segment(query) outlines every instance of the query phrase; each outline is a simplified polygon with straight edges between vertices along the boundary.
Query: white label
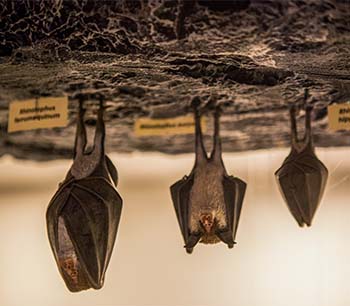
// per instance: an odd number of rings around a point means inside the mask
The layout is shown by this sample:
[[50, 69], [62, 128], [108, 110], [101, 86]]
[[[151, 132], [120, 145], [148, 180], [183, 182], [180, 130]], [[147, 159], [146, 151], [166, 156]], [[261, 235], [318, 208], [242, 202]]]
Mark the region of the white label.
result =
[[63, 127], [67, 126], [68, 112], [68, 97], [51, 97], [11, 102], [9, 107], [8, 128], [8, 132], [38, 129], [44, 128]]
[[[179, 117], [166, 119], [162, 119], [140, 118], [135, 122], [134, 129], [136, 136], [156, 136], [169, 135], [190, 134], [194, 134], [194, 120], [193, 116], [183, 116]], [[203, 131], [205, 131], [206, 125], [205, 117], [201, 119], [201, 124]]]
[[350, 130], [350, 104], [348, 103], [343, 103], [341, 104], [332, 104], [328, 106], [328, 117], [329, 127], [330, 129], [335, 131], [340, 130]]

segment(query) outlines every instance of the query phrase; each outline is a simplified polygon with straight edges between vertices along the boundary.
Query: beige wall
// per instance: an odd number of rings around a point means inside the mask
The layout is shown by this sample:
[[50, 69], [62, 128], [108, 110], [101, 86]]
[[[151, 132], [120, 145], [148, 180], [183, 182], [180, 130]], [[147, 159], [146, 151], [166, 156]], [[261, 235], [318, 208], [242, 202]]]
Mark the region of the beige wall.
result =
[[21, 162], [8, 157], [0, 159], [0, 306], [41, 306], [58, 305], [62, 306], [159, 305], [219, 306], [223, 305], [256, 306], [350, 306], [349, 282], [350, 268], [350, 214], [349, 149], [318, 150], [319, 156], [329, 168], [330, 176], [326, 192], [312, 228], [300, 229], [289, 213], [276, 187], [273, 174], [282, 162], [289, 150], [262, 151], [240, 154], [226, 154], [224, 158], [228, 171], [247, 181], [248, 187], [235, 248], [229, 251], [224, 245], [208, 246], [197, 245], [192, 255], [186, 255], [169, 194], [169, 186], [192, 169], [193, 155], [171, 156], [153, 154], [111, 155], [119, 171], [120, 181], [118, 189], [124, 200], [124, 208], [116, 245], [107, 274], [103, 290], [72, 294], [67, 291], [59, 275], [46, 237], [45, 212], [47, 205], [71, 162], [62, 161], [47, 163]]

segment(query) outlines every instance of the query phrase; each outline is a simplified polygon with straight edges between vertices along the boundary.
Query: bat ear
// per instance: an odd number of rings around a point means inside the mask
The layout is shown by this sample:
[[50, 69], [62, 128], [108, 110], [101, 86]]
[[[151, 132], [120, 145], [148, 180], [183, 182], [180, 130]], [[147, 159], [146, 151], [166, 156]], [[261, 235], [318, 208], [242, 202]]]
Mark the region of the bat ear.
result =
[[236, 244], [233, 239], [233, 236], [231, 232], [229, 231], [225, 231], [223, 232], [219, 232], [216, 234], [220, 240], [226, 244], [227, 244], [228, 248], [233, 248], [234, 244]]
[[201, 234], [197, 233], [199, 234], [192, 234], [189, 236], [185, 246], [187, 253], [191, 254], [194, 248], [201, 238]]

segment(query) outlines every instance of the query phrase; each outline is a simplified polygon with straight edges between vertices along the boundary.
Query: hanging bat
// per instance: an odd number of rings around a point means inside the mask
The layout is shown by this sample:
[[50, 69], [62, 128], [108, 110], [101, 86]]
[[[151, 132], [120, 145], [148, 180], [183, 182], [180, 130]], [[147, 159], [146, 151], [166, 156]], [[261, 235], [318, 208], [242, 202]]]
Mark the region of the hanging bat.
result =
[[192, 253], [193, 249], [198, 242], [206, 244], [213, 244], [222, 241], [230, 248], [234, 247], [236, 234], [246, 187], [246, 183], [238, 178], [228, 175], [225, 169], [222, 158], [221, 142], [219, 132], [219, 122], [220, 110], [217, 106], [214, 116], [214, 142], [213, 149], [209, 158], [204, 147], [201, 127], [200, 122], [200, 114], [198, 109], [199, 99], [195, 98], [192, 103], [194, 109], [195, 131], [195, 163], [190, 175], [185, 177], [174, 184], [170, 187], [172, 199], [178, 221], [184, 240], [187, 253]]
[[[291, 152], [285, 160], [282, 165], [275, 173], [279, 189], [291, 213], [301, 228], [303, 225], [311, 226], [312, 220], [318, 207], [325, 189], [328, 175], [328, 170], [320, 160], [316, 156], [312, 140], [311, 121], [311, 115], [312, 107], [307, 106], [305, 112], [305, 134], [302, 140], [298, 140], [296, 120], [296, 108], [294, 106], [290, 108], [291, 132]], [[305, 94], [305, 101], [307, 96], [307, 91]]]
[[101, 96], [93, 147], [91, 151], [86, 152], [87, 140], [84, 119], [83, 101], [80, 97], [78, 118], [74, 154], [74, 161], [65, 179], [52, 199], [48, 207], [46, 216], [49, 241], [60, 272], [69, 290], [75, 292], [91, 288], [100, 289], [103, 285], [106, 269], [109, 262], [116, 237], [122, 208], [122, 200], [115, 188], [118, 179], [117, 170], [105, 153], [104, 147], [105, 131], [103, 116], [103, 101]]

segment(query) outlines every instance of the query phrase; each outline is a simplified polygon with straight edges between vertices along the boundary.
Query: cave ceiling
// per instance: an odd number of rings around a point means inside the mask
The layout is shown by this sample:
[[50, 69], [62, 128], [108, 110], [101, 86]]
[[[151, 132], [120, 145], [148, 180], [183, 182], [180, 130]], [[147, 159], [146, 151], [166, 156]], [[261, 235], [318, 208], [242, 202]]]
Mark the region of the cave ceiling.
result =
[[[135, 122], [141, 118], [172, 118], [191, 114], [190, 104], [193, 97], [199, 97], [202, 102], [202, 111], [208, 115], [205, 139], [210, 144], [212, 125], [210, 118], [213, 106], [220, 103], [222, 110], [221, 127], [224, 152], [229, 152], [288, 147], [290, 130], [288, 112], [290, 105], [303, 105], [304, 90], [308, 88], [309, 96], [307, 103], [313, 105], [313, 128], [315, 145], [321, 147], [350, 145], [350, 131], [331, 131], [328, 126], [327, 109], [328, 104], [350, 102], [350, 2], [330, 0], [251, 1], [155, 1], [151, 0], [127, 1], [0, 1], [0, 155], [10, 154], [18, 158], [37, 160], [49, 160], [71, 157], [74, 140], [78, 96], [83, 95], [87, 101], [87, 124], [92, 132], [96, 121], [96, 97], [103, 95], [106, 106], [105, 118], [107, 131], [106, 146], [108, 152], [156, 151], [171, 154], [193, 152], [193, 134], [139, 136], [135, 132]], [[8, 108], [11, 101], [37, 98], [50, 96], [67, 96], [69, 100], [69, 122], [66, 128], [42, 129], [7, 133]], [[300, 112], [301, 122], [304, 115]]]

